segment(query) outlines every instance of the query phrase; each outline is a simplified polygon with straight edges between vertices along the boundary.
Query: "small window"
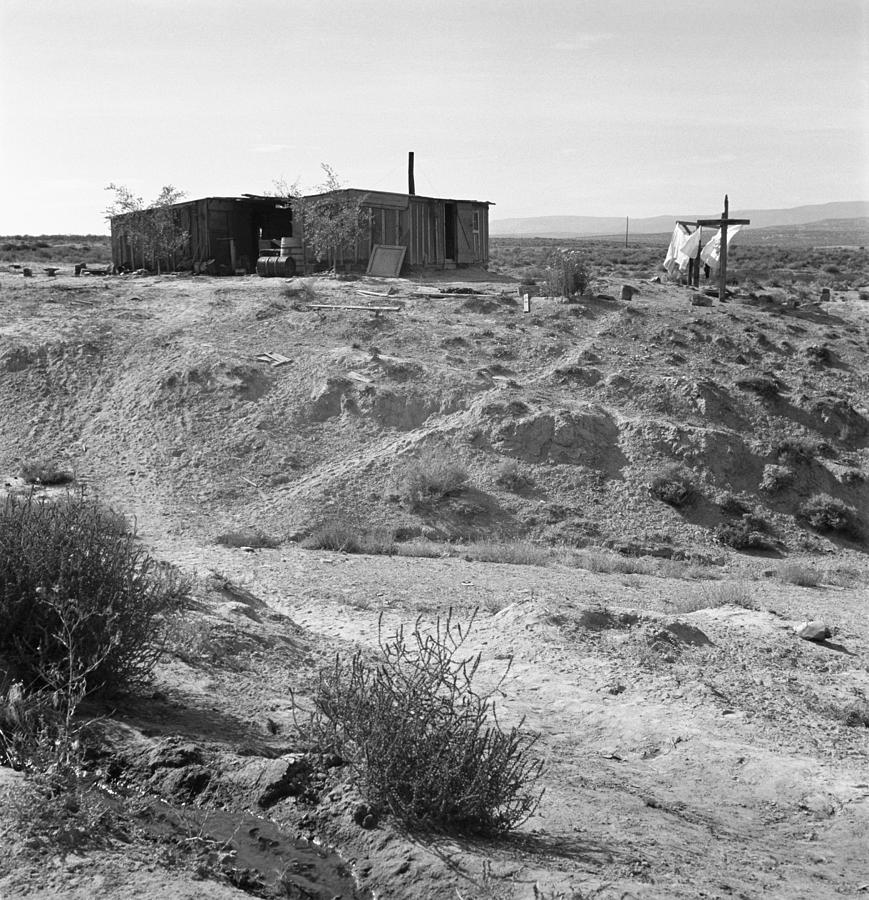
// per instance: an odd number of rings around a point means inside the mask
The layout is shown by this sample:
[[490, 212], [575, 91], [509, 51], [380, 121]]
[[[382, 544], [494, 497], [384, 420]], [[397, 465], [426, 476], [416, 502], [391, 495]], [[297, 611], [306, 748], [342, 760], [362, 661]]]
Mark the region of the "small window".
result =
[[480, 215], [479, 211], [473, 211], [473, 232], [479, 232], [480, 228]]

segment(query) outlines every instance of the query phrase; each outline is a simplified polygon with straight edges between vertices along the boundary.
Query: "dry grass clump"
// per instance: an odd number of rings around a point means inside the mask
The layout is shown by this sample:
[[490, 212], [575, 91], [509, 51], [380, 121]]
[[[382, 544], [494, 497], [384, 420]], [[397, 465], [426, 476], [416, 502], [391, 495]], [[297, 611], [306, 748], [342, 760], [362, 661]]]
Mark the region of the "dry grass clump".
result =
[[773, 452], [780, 463], [791, 465], [798, 464], [807, 465], [821, 456], [826, 448], [819, 442], [806, 438], [784, 438], [773, 447]]
[[426, 448], [415, 458], [406, 460], [397, 474], [396, 485], [400, 496], [413, 507], [423, 506], [443, 499], [459, 492], [467, 482], [469, 477], [465, 467], [443, 448]]
[[718, 608], [731, 605], [753, 610], [758, 608], [752, 597], [752, 593], [748, 584], [743, 581], [730, 581], [717, 583], [713, 585], [703, 585], [695, 595], [674, 601], [674, 608], [680, 613], [688, 613], [704, 609]]
[[856, 540], [862, 539], [863, 529], [857, 510], [844, 502], [825, 493], [820, 493], [812, 496], [799, 507], [798, 515], [812, 528], [820, 532], [841, 535]]
[[48, 486], [55, 486], [69, 484], [74, 480], [74, 475], [54, 462], [46, 460], [33, 460], [22, 463], [19, 472], [20, 477], [28, 484]]
[[495, 480], [497, 484], [511, 491], [518, 491], [528, 486], [532, 483], [532, 479], [525, 474], [515, 460], [508, 460], [501, 464], [498, 468], [495, 475]]
[[721, 543], [738, 550], [745, 550], [749, 549], [767, 551], [773, 549], [774, 545], [767, 535], [768, 525], [764, 519], [752, 513], [745, 513], [736, 521], [719, 524], [714, 531], [716, 539]]
[[275, 549], [281, 545], [281, 540], [274, 536], [268, 535], [255, 528], [247, 528], [218, 535], [215, 539], [215, 543], [232, 548]]
[[539, 544], [526, 540], [508, 542], [486, 541], [473, 542], [456, 549], [458, 555], [465, 555], [477, 561], [521, 565], [545, 566], [557, 561], [564, 561], [565, 554], [557, 548]]
[[815, 568], [791, 561], [787, 561], [778, 566], [778, 576], [781, 581], [799, 586], [816, 587], [823, 582], [822, 573]]
[[869, 475], [861, 469], [857, 468], [848, 468], [843, 471], [840, 476], [840, 480], [843, 484], [850, 485], [858, 485], [864, 483], [869, 479]]
[[311, 280], [297, 278], [281, 290], [281, 296], [291, 301], [293, 306], [305, 306], [316, 301], [318, 297]]
[[792, 486], [796, 479], [794, 471], [790, 467], [779, 465], [769, 464], [764, 467], [760, 488], [763, 491], [769, 494], [774, 494]]
[[692, 475], [687, 469], [678, 465], [671, 465], [657, 472], [649, 483], [649, 491], [652, 496], [671, 506], [678, 508], [692, 505], [700, 495]]
[[392, 530], [384, 528], [362, 529], [348, 523], [343, 523], [337, 520], [325, 523], [313, 530], [299, 545], [304, 549], [329, 550], [353, 554], [390, 555], [396, 552], [397, 547]]
[[478, 694], [473, 682], [482, 657], [462, 658], [462, 649], [473, 621], [463, 628], [450, 614], [426, 633], [418, 619], [410, 635], [401, 628], [389, 639], [380, 634], [377, 656], [369, 660], [360, 649], [348, 659], [337, 655], [334, 665], [320, 671], [314, 694], [315, 713], [310, 724], [320, 746], [328, 746], [355, 766], [368, 802], [387, 809], [408, 826], [464, 832], [505, 833], [519, 825], [537, 809], [542, 793], [536, 787], [543, 765], [530, 754], [538, 738], [522, 730], [522, 723], [505, 732], [494, 717], [492, 693]]

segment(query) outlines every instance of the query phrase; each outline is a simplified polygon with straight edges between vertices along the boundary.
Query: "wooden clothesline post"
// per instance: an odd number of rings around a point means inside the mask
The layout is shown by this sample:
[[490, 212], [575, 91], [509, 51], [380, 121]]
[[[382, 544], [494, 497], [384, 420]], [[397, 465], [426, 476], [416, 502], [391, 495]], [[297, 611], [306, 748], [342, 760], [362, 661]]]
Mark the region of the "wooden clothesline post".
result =
[[719, 296], [719, 302], [724, 301], [726, 297], [727, 238], [727, 230], [729, 225], [745, 225], [750, 224], [750, 219], [729, 219], [729, 202], [728, 195], [725, 195], [723, 213], [720, 219], [714, 219], [698, 220], [696, 224], [700, 227], [711, 227], [720, 228], [721, 233], [720, 242]]

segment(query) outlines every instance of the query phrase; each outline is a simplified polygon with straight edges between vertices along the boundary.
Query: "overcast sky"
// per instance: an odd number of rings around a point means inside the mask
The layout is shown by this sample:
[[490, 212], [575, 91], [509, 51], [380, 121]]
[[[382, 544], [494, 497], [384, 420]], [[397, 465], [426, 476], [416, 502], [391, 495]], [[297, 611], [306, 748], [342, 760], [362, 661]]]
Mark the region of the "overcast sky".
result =
[[415, 150], [417, 193], [493, 201], [492, 219], [531, 215], [648, 215], [717, 210], [726, 191], [734, 208], [786, 207], [869, 196], [869, 0], [526, 0], [379, 0], [375, 3], [325, 0], [0, 0], [0, 233], [105, 232], [106, 184], [121, 183], [150, 200], [169, 182], [193, 197], [265, 192], [280, 176], [307, 189], [318, 185], [324, 161], [352, 186], [405, 192], [407, 151]]

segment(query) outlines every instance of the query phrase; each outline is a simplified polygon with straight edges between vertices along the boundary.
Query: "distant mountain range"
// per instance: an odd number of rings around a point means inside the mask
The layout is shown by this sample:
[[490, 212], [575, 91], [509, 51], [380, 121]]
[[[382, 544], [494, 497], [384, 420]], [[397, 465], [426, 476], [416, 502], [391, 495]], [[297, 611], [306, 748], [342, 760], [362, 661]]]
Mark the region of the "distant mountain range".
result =
[[[490, 234], [494, 236], [527, 236], [565, 238], [586, 235], [623, 235], [625, 231], [625, 217], [558, 216], [526, 217], [490, 221]], [[730, 217], [751, 219], [751, 228], [781, 227], [803, 225], [834, 219], [839, 220], [869, 217], [869, 201], [846, 201], [802, 206], [785, 209], [753, 209], [731, 210]], [[671, 231], [677, 220], [693, 221], [699, 218], [717, 218], [722, 212], [718, 210], [714, 212], [659, 216], [629, 219], [630, 234], [655, 234]]]

